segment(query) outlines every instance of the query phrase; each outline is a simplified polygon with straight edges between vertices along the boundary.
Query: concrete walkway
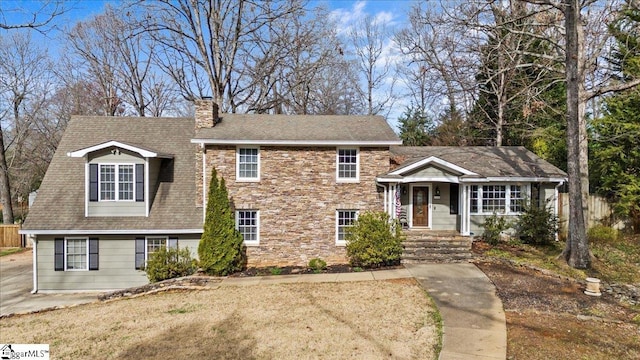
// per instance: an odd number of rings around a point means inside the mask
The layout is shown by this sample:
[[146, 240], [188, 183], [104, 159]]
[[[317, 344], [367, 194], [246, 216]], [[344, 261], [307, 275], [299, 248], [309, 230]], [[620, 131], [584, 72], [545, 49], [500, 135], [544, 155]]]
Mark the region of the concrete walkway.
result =
[[433, 264], [405, 265], [407, 269], [434, 299], [443, 319], [444, 327], [443, 347], [439, 359], [443, 360], [506, 359], [506, 324], [502, 301], [495, 295], [496, 288], [487, 277], [475, 265], [467, 263], [459, 264]]

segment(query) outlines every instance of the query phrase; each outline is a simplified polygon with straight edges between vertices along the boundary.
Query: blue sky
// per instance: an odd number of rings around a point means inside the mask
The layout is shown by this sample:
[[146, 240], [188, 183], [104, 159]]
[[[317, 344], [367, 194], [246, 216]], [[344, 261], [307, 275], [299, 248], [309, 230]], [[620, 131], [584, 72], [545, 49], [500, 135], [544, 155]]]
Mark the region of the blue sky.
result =
[[[392, 29], [403, 24], [407, 12], [416, 1], [404, 0], [370, 0], [366, 1], [342, 0], [311, 0], [309, 4], [313, 7], [323, 5], [332, 11], [338, 25], [338, 32], [346, 31], [360, 19], [370, 15], [386, 23], [388, 28]], [[99, 0], [68, 0], [63, 2], [65, 8], [69, 9], [66, 13], [56, 19], [54, 24], [55, 28], [62, 29], [73, 26], [76, 22], [89, 19], [89, 18], [102, 12], [106, 4], [117, 4], [119, 1]], [[0, 21], [11, 24], [30, 21], [34, 13], [41, 15], [46, 14], [48, 9], [42, 9], [46, 1], [40, 0], [0, 0]], [[54, 31], [45, 36], [34, 32], [33, 39], [41, 43], [49, 49], [49, 53], [54, 56], [57, 52], [62, 51], [61, 44], [58, 40], [60, 33]], [[387, 116], [391, 124], [395, 126], [395, 121], [406, 105], [401, 101], [397, 101]], [[390, 48], [389, 53], [391, 57], [394, 51]], [[4, 31], [0, 31], [1, 36]]]

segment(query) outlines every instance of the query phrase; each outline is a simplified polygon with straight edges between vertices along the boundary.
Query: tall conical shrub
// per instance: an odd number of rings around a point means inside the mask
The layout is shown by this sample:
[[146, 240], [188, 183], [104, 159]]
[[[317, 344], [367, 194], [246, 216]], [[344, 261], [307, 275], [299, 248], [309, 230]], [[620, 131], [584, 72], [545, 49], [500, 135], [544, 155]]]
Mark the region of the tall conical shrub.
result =
[[198, 247], [199, 261], [200, 268], [209, 275], [224, 276], [242, 270], [246, 262], [242, 235], [236, 230], [234, 214], [231, 208], [224, 178], [218, 179], [216, 171], [213, 167], [208, 193], [204, 230]]

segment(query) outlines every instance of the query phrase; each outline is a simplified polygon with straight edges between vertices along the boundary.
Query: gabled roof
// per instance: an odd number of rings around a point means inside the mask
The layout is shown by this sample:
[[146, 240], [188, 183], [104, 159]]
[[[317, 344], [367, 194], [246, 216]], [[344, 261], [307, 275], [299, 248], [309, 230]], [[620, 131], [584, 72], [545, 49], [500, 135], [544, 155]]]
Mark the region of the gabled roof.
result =
[[478, 174], [461, 167], [455, 164], [439, 158], [435, 156], [428, 156], [430, 157], [414, 159], [403, 164], [388, 174], [393, 175], [403, 175], [418, 169], [434, 164], [440, 167], [455, 173], [459, 173], [463, 175], [477, 176]]
[[393, 160], [401, 165], [387, 174], [379, 176], [379, 180], [396, 180], [401, 179], [402, 175], [417, 169], [435, 165], [441, 168], [460, 173], [460, 179], [471, 182], [476, 181], [549, 181], [560, 182], [566, 180], [567, 174], [553, 165], [521, 146], [485, 147], [458, 147], [426, 146], [422, 147], [400, 146], [391, 146], [390, 151]]
[[[23, 230], [28, 233], [36, 233], [44, 231], [51, 233], [125, 233], [171, 230], [166, 232], [194, 232], [202, 230], [202, 209], [195, 206], [195, 146], [189, 143], [194, 134], [194, 118], [79, 117], [72, 117], [56, 151], [41, 185], [35, 201], [23, 226]], [[138, 150], [162, 149], [164, 153], [173, 154], [173, 181], [159, 183], [148, 217], [85, 217], [85, 169], [86, 159], [66, 156], [78, 149], [85, 151], [110, 143], [112, 141], [129, 146], [133, 143]]]
[[383, 146], [400, 145], [401, 141], [382, 116], [346, 116], [324, 115], [267, 115], [245, 114], [221, 114], [219, 121], [214, 127], [198, 129], [192, 142], [208, 144], [225, 144], [282, 145], [286, 146], [297, 145], [332, 146]]
[[138, 145], [131, 144], [114, 140], [109, 141], [105, 142], [73, 151], [67, 153], [67, 156], [74, 157], [83, 157], [92, 152], [100, 150], [107, 149], [112, 147], [125, 149], [133, 152], [138, 154], [143, 157], [156, 158], [156, 157], [163, 158], [171, 158], [172, 156], [168, 154], [164, 154], [158, 151]]

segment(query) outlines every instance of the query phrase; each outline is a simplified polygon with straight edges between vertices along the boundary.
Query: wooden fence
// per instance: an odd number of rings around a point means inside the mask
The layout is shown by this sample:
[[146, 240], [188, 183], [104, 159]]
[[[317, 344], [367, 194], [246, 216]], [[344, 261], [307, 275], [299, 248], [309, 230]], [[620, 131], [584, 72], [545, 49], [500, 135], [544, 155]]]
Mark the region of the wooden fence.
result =
[[0, 225], [0, 247], [19, 247], [23, 246], [22, 241], [22, 236], [18, 232], [20, 228], [20, 225]]
[[[618, 229], [622, 229], [625, 225], [622, 220], [615, 220], [612, 209], [610, 207], [606, 199], [597, 195], [590, 195], [588, 202], [588, 221], [586, 225], [587, 229], [596, 225], [606, 225]], [[568, 231], [569, 205], [569, 198], [567, 193], [560, 193], [559, 196], [558, 210], [559, 224], [559, 232], [560, 236], [566, 238]]]

